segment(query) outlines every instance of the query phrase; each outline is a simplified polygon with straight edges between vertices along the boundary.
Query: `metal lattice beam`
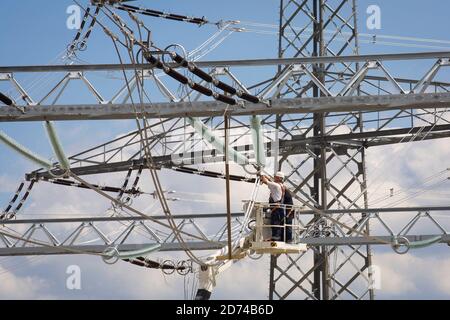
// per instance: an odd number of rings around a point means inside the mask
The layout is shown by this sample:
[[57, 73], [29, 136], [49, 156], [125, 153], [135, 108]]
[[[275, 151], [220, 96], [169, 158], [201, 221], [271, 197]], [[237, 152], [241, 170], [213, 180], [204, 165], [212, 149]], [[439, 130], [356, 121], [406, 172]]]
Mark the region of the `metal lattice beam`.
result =
[[23, 113], [12, 107], [0, 107], [0, 122], [18, 122], [56, 120], [103, 120], [132, 119], [139, 118], [145, 115], [147, 119], [156, 118], [174, 118], [187, 116], [191, 117], [214, 116], [221, 116], [226, 109], [230, 115], [239, 116], [257, 114], [265, 115], [270, 114], [287, 114], [341, 112], [383, 111], [394, 109], [407, 109], [450, 108], [450, 93], [420, 93], [420, 94], [373, 96], [355, 97], [357, 96], [279, 99], [270, 101], [267, 105], [262, 103], [256, 104], [247, 104], [243, 107], [231, 107], [221, 102], [212, 101], [155, 103], [141, 105], [138, 114], [134, 105], [128, 104], [44, 105], [27, 107], [27, 112]]

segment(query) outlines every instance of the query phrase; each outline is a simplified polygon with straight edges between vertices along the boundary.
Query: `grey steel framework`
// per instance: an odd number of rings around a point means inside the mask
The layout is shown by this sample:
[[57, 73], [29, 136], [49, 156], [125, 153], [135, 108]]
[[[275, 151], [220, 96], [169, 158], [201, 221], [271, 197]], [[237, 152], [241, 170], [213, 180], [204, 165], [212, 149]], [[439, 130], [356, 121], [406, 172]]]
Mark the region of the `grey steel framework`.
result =
[[[280, 263], [280, 257], [272, 256], [270, 266], [270, 278], [269, 299], [284, 299], [298, 291], [303, 291], [307, 298], [320, 299], [338, 299], [343, 297], [358, 298], [374, 298], [371, 275], [371, 247], [362, 245], [356, 246], [350, 244], [346, 247], [318, 246], [312, 248], [312, 257], [306, 253], [303, 258], [289, 259], [284, 263]], [[298, 161], [292, 161], [289, 156], [281, 155], [279, 168], [289, 172], [287, 181], [299, 197], [305, 197], [314, 207], [324, 210], [335, 208], [359, 209], [368, 207], [365, 155], [365, 146], [355, 147], [344, 143], [338, 146], [322, 143], [310, 148], [310, 154]], [[308, 56], [336, 56], [353, 54], [358, 55], [358, 38], [356, 8], [356, 1], [338, 0], [280, 0], [279, 56], [284, 58]], [[365, 101], [369, 100], [368, 95], [374, 94], [369, 86], [382, 90], [376, 83], [364, 78], [370, 68], [379, 68], [387, 80], [397, 87], [400, 93], [405, 93], [383, 66], [377, 61], [355, 63], [337, 60], [333, 62], [314, 63], [312, 69], [312, 80], [306, 85], [299, 85], [301, 80], [292, 81], [287, 90], [280, 92], [280, 97], [290, 96], [299, 97], [310, 95], [319, 100], [337, 87], [342, 86], [341, 94], [356, 97], [365, 96]], [[354, 107], [349, 117], [334, 125], [328, 123], [327, 112], [311, 114], [309, 121], [303, 121], [302, 126], [307, 128], [300, 134], [324, 141], [335, 130], [346, 124], [353, 134], [358, 135], [364, 131], [364, 114]], [[369, 223], [365, 224], [366, 213], [358, 214], [342, 214], [338, 220], [342, 221], [351, 216], [349, 227], [361, 229], [364, 225], [365, 232], [370, 233]], [[317, 214], [314, 219], [317, 229], [317, 237], [327, 236], [336, 226]], [[311, 37], [303, 38], [301, 33], [309, 28], [313, 30]], [[296, 278], [288, 270], [300, 270]], [[352, 193], [354, 185], [358, 186], [359, 192]], [[292, 181], [295, 177], [300, 178], [301, 184]], [[280, 123], [284, 116], [279, 116]], [[280, 72], [285, 69], [281, 65]], [[282, 139], [287, 137], [281, 134]], [[346, 82], [348, 76], [351, 80]]]
[[[317, 0], [289, 1], [281, 0], [279, 59], [231, 61], [199, 61], [194, 63], [210, 75], [259, 98], [257, 104], [239, 99], [234, 106], [206, 97], [170, 78], [150, 64], [124, 60], [124, 64], [0, 67], [0, 83], [16, 93], [15, 106], [0, 107], [0, 122], [58, 120], [130, 119], [146, 117], [149, 121], [147, 126], [70, 156], [71, 172], [78, 177], [126, 172], [123, 187], [94, 186], [111, 194], [124, 206], [115, 204], [105, 213], [110, 216], [66, 219], [14, 219], [35, 182], [90, 189], [72, 178], [62, 177], [63, 171], [40, 169], [26, 174], [30, 189], [19, 188], [12, 207], [1, 214], [0, 255], [62, 254], [86, 252], [100, 253], [114, 245], [121, 250], [137, 250], [149, 244], [160, 244], [162, 251], [184, 250], [162, 216], [145, 217], [129, 210], [130, 198], [143, 195], [138, 188], [139, 178], [146, 162], [142, 146], [150, 146], [156, 168], [219, 179], [225, 179], [223, 173], [205, 170], [204, 163], [223, 163], [224, 154], [200, 137], [188, 120], [197, 116], [220, 137], [224, 136], [223, 114], [225, 110], [231, 119], [230, 132], [231, 146], [250, 159], [255, 157], [252, 144], [248, 140], [249, 126], [248, 115], [260, 115], [265, 128], [264, 141], [266, 156], [275, 158], [287, 177], [287, 185], [301, 204], [324, 211], [322, 216], [307, 208], [296, 213], [305, 229], [299, 236], [312, 249], [299, 256], [271, 256], [269, 299], [302, 298], [311, 299], [372, 298], [369, 245], [392, 245], [396, 251], [411, 247], [416, 243], [449, 242], [446, 225], [439, 216], [450, 211], [448, 207], [399, 208], [368, 208], [364, 149], [372, 147], [450, 137], [450, 118], [447, 113], [450, 103], [450, 82], [441, 71], [450, 64], [450, 52], [359, 56], [358, 51], [355, 1]], [[226, 245], [226, 214], [194, 214], [174, 217], [179, 229], [184, 231], [187, 247], [192, 250], [213, 250]], [[31, 93], [22, 83], [21, 74], [50, 74], [49, 89]], [[87, 89], [92, 99], [86, 102], [62, 103], [63, 94], [71, 92], [73, 81]], [[396, 65], [416, 66], [423, 76], [418, 79], [402, 77]], [[254, 184], [254, 177], [234, 166], [230, 180]], [[137, 83], [142, 83], [142, 94], [160, 92], [158, 98], [146, 99], [137, 107]], [[234, 240], [242, 226], [241, 213], [235, 213], [232, 226]], [[425, 235], [413, 230], [425, 220], [435, 230]], [[402, 226], [398, 229], [389, 222], [390, 215], [402, 217]], [[104, 78], [95, 82], [104, 72], [111, 72], [117, 79]], [[213, 221], [206, 230], [199, 221], [206, 218]], [[113, 26], [107, 31], [118, 35], [125, 32]], [[189, 73], [178, 65], [168, 61], [167, 66]], [[312, 35], [304, 38], [303, 30], [312, 30]], [[119, 78], [127, 74], [128, 81]]]
[[[371, 274], [365, 275], [371, 264], [370, 246], [356, 246], [350, 245], [346, 247], [318, 246], [312, 248], [312, 254], [300, 258], [290, 259], [285, 263], [281, 263], [279, 257], [272, 255], [270, 265], [269, 299], [284, 299], [298, 291], [303, 291], [309, 299], [336, 299], [349, 294], [356, 298], [373, 297], [373, 290], [369, 287]], [[368, 208], [364, 151], [364, 147], [360, 147], [338, 151], [332, 146], [323, 144], [313, 147], [308, 155], [297, 165], [288, 157], [282, 156], [279, 162], [280, 169], [288, 171], [287, 180], [299, 197], [305, 197], [316, 209], [327, 210], [334, 207], [347, 208]], [[348, 53], [358, 55], [355, 2], [344, 0], [336, 1], [318, 0], [306, 1], [282, 0], [280, 6], [280, 24], [279, 57], [315, 56], [338, 56]], [[297, 81], [292, 83], [285, 92], [280, 92], [280, 96], [289, 95], [299, 96], [310, 95], [317, 98], [328, 95], [329, 89], [341, 84], [341, 75], [345, 73], [354, 76], [364, 74], [367, 64], [361, 69], [358, 63], [317, 63], [313, 65], [313, 76], [318, 80], [309, 83], [309, 87], [299, 86]], [[304, 132], [319, 140], [350, 120], [344, 119], [334, 127], [328, 128], [325, 113], [313, 113], [311, 117], [312, 121], [302, 123], [308, 128]], [[320, 215], [315, 215], [312, 222], [317, 225], [317, 238], [336, 228]], [[362, 114], [355, 110], [350, 114], [355, 125], [349, 126], [352, 133], [362, 132]], [[342, 95], [360, 95], [359, 81], [355, 79], [350, 86], [343, 86]], [[353, 215], [349, 227], [359, 228], [365, 214], [359, 216]], [[354, 284], [361, 280], [367, 283], [362, 291], [355, 292]], [[312, 27], [313, 31], [309, 38], [302, 39], [302, 31]], [[338, 256], [348, 257], [339, 267], [332, 270], [332, 265], [342, 259]], [[359, 185], [359, 191], [356, 197], [349, 192], [354, 185]], [[293, 269], [300, 270], [300, 276], [294, 277], [287, 272]], [[335, 36], [343, 35], [345, 39], [344, 43], [336, 41]], [[336, 31], [333, 35], [324, 33], [331, 27]], [[297, 176], [303, 181], [299, 184], [293, 181]], [[369, 224], [364, 231], [369, 232]], [[348, 268], [354, 269], [349, 273]]]
[[[113, 216], [109, 217], [89, 217], [24, 219], [1, 221], [5, 229], [0, 230], [0, 256], [15, 256], [28, 255], [100, 253], [113, 246], [122, 251], [137, 250], [152, 244], [161, 244], [161, 251], [178, 251], [183, 250], [172, 233], [162, 235], [151, 219], [164, 220], [166, 216], [151, 216], [151, 218], [132, 216]], [[405, 253], [413, 243], [421, 242], [450, 244], [449, 225], [441, 216], [450, 213], [450, 207], [410, 207], [339, 210], [324, 211], [331, 216], [338, 217], [348, 214], [360, 215], [364, 214], [365, 218], [361, 220], [358, 228], [353, 233], [337, 225], [334, 233], [327, 237], [317, 237], [317, 226], [309, 223], [315, 213], [309, 209], [296, 212], [300, 224], [307, 229], [300, 235], [303, 242], [313, 247], [328, 246], [339, 247], [369, 245], [390, 245], [393, 239], [397, 239], [400, 245], [399, 253]], [[178, 215], [174, 217], [181, 230], [190, 230], [191, 234], [199, 239], [187, 237], [190, 250], [218, 250], [226, 245], [226, 213]], [[433, 226], [432, 233], [424, 235], [415, 233], [414, 228], [429, 222]], [[204, 219], [218, 220], [217, 228], [206, 230], [197, 224]], [[363, 236], [357, 234], [368, 225], [369, 221], [377, 233], [371, 237]], [[243, 213], [233, 213], [232, 232], [237, 233]], [[399, 227], [389, 220], [396, 215], [408, 215]], [[301, 257], [288, 257], [288, 261], [298, 261]], [[293, 280], [286, 270], [285, 276]], [[351, 254], [345, 257], [350, 261]], [[96, 244], [90, 244], [97, 238]], [[345, 261], [339, 268], [344, 268]], [[63, 226], [63, 230], [57, 228]]]

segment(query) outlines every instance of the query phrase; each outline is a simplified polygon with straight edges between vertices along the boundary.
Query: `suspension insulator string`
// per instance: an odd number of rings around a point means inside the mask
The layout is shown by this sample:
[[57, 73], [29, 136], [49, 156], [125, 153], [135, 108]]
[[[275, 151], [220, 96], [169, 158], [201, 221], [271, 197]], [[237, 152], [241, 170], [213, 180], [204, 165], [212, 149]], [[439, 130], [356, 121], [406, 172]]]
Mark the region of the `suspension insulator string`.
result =
[[21, 182], [13, 197], [4, 211], [1, 212], [0, 216], [0, 220], [7, 219], [13, 219], [23, 206], [26, 200], [27, 200], [36, 181], [34, 180], [35, 179], [31, 180], [26, 190], [21, 199], [17, 205], [13, 210], [11, 213], [10, 210], [12, 209], [20, 195], [25, 185], [25, 181]]
[[[90, 14], [91, 7], [89, 7], [86, 9], [82, 20], [79, 28], [74, 38], [71, 43], [68, 47], [66, 56], [69, 58], [75, 55], [76, 50], [85, 51], [87, 42], [91, 34], [95, 24], [100, 10], [100, 6], [96, 6], [94, 14]], [[91, 17], [91, 21], [87, 30], [82, 39], [80, 40], [82, 34], [85, 26], [89, 17]]]
[[203, 17], [199, 18], [186, 16], [177, 14], [167, 13], [160, 11], [150, 9], [142, 8], [130, 5], [125, 4], [122, 4], [115, 6], [118, 10], [129, 11], [145, 15], [172, 20], [186, 22], [196, 24], [201, 26], [210, 22]]
[[[139, 195], [143, 193], [139, 189], [133, 188], [129, 189], [125, 189], [117, 187], [107, 186], [102, 186], [94, 184], [92, 184], [92, 185], [100, 190], [108, 192], [116, 193], [121, 194], [123, 195], [124, 193], [130, 195]], [[89, 189], [89, 187], [85, 186], [85, 185], [75, 181], [64, 179], [58, 179], [60, 178], [55, 179], [49, 178], [51, 179], [43, 179], [42, 181], [48, 182], [53, 184], [65, 186], [70, 186], [83, 189]]]
[[7, 96], [0, 92], [0, 101], [6, 105], [8, 106], [12, 106], [13, 105], [13, 101]]
[[188, 69], [189, 71], [203, 80], [214, 85], [217, 88], [222, 90], [227, 93], [231, 95], [236, 95], [241, 98], [245, 100], [253, 103], [257, 103], [261, 102], [260, 98], [258, 97], [239, 90], [217, 79], [205, 72], [199, 68], [192, 62], [188, 62], [186, 59], [175, 52], [171, 52], [170, 55], [174, 62], [183, 67]]
[[[196, 168], [182, 167], [168, 167], [168, 169], [180, 172], [202, 176], [210, 177], [215, 178], [225, 179], [225, 176], [221, 173], [212, 171], [195, 169]], [[233, 181], [237, 181], [244, 182], [253, 183], [255, 182], [255, 178], [249, 178], [244, 176], [234, 175], [230, 174], [230, 180]]]

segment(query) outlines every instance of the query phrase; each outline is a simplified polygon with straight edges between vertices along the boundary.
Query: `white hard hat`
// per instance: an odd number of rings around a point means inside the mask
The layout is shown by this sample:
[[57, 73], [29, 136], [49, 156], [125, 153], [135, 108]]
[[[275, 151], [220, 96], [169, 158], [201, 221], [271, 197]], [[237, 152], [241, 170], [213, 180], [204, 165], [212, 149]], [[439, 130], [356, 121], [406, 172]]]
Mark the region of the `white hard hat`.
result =
[[284, 180], [285, 176], [283, 172], [279, 171], [275, 174], [275, 177], [278, 177]]

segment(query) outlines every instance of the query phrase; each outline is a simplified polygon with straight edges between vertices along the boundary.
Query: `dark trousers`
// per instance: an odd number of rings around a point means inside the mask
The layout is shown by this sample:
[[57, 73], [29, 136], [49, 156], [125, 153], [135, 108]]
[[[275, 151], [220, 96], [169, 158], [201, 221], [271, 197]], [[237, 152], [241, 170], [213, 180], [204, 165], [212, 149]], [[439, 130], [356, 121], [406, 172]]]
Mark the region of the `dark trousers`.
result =
[[271, 216], [271, 225], [281, 226], [279, 227], [272, 227], [272, 240], [279, 241], [283, 241], [284, 237], [284, 228], [280, 227], [283, 225], [284, 215], [284, 209], [282, 208], [277, 208], [272, 211]]
[[[290, 226], [286, 226], [286, 240], [287, 242], [292, 241], [292, 227]], [[293, 214], [290, 215], [285, 217], [285, 224], [288, 225], [292, 225], [293, 219]]]

